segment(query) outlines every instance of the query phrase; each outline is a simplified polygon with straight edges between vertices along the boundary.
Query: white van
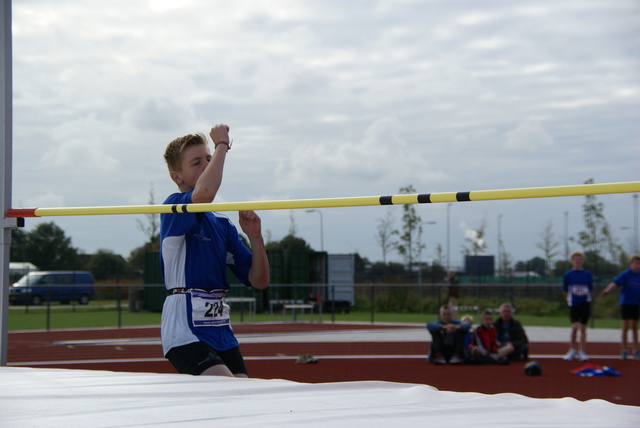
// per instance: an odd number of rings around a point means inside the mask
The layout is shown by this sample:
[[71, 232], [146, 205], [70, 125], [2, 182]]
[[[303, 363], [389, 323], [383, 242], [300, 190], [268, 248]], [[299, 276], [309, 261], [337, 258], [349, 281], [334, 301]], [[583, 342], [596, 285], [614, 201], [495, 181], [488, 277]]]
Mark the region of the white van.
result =
[[30, 272], [39, 270], [38, 267], [28, 262], [10, 262], [9, 266], [10, 274], [10, 284], [17, 282], [22, 277]]

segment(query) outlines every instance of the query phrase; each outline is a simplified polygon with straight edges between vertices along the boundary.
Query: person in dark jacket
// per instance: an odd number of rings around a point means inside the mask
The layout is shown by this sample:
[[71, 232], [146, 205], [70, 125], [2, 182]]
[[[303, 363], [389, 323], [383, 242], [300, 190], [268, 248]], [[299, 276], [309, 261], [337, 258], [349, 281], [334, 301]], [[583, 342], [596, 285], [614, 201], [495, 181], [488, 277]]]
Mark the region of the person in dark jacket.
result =
[[432, 341], [428, 357], [428, 361], [435, 364], [458, 364], [463, 363], [466, 358], [466, 353], [464, 347], [465, 341], [470, 325], [453, 319], [452, 310], [447, 304], [440, 307], [438, 322], [436, 321], [427, 323], [427, 330], [431, 333]]
[[493, 323], [497, 330], [497, 335], [498, 341], [504, 345], [510, 343], [514, 349], [507, 357], [511, 360], [528, 360], [528, 339], [522, 324], [513, 317], [513, 306], [509, 303], [503, 303], [500, 307], [500, 317]]

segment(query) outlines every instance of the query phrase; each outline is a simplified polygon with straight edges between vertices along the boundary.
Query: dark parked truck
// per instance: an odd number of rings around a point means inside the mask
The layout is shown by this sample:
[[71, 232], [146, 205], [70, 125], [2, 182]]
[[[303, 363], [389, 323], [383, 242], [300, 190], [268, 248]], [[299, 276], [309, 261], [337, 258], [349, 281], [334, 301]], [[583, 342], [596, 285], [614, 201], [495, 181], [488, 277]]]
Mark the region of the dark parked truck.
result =
[[57, 301], [65, 304], [73, 301], [84, 305], [89, 303], [95, 296], [93, 275], [89, 272], [79, 271], [36, 271], [26, 274], [11, 286], [9, 297], [10, 303], [15, 304], [39, 305], [43, 302], [50, 301]]

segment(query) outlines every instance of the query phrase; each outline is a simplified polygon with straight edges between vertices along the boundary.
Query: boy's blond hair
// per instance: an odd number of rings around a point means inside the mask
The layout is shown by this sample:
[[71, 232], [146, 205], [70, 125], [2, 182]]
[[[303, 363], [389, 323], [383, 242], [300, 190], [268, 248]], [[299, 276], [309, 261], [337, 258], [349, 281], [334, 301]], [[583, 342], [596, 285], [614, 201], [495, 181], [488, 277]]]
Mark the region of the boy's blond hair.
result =
[[640, 260], [640, 254], [634, 253], [629, 256], [629, 264], [637, 260]]
[[570, 255], [570, 259], [571, 259], [575, 256], [581, 256], [584, 260], [585, 256], [583, 252], [579, 250], [574, 250]]
[[203, 144], [207, 145], [207, 139], [205, 135], [201, 133], [194, 134], [189, 134], [174, 140], [167, 145], [164, 154], [164, 158], [167, 164], [169, 171], [181, 171], [182, 156], [185, 149], [191, 146]]

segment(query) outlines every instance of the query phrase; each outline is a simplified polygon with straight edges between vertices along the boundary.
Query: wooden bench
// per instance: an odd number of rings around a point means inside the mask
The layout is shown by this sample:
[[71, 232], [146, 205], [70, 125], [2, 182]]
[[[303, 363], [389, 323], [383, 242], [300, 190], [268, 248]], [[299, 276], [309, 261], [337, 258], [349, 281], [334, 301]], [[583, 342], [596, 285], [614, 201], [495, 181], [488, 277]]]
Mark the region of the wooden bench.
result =
[[293, 316], [294, 323], [297, 319], [296, 315], [298, 310], [300, 311], [302, 318], [300, 319], [304, 320], [304, 314], [305, 310], [309, 310], [310, 321], [313, 321], [313, 313], [315, 305], [314, 304], [296, 303], [288, 303], [290, 304], [285, 303], [282, 310], [283, 316], [283, 322], [286, 321], [286, 315], [287, 311], [291, 311]]

